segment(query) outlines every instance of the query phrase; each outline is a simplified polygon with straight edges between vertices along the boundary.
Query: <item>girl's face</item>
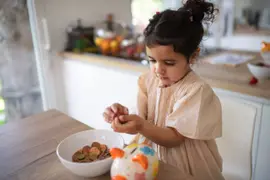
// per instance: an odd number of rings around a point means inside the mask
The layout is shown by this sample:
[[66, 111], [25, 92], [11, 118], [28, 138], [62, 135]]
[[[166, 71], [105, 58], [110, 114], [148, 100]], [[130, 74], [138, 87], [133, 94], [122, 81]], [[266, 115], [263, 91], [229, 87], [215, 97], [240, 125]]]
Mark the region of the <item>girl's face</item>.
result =
[[190, 69], [190, 65], [187, 60], [185, 56], [179, 53], [174, 52], [173, 47], [171, 46], [166, 46], [159, 45], [149, 48], [147, 46], [146, 50], [150, 63], [151, 71], [156, 74], [156, 75], [160, 80], [162, 85], [165, 86], [169, 86], [175, 83], [185, 76]]

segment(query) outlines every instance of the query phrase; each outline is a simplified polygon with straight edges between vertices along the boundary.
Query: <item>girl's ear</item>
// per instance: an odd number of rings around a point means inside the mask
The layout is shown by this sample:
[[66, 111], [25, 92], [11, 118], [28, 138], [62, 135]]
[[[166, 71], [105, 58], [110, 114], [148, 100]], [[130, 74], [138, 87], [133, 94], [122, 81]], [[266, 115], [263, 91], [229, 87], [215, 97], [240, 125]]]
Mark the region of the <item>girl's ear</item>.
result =
[[194, 64], [196, 60], [199, 55], [200, 51], [200, 48], [196, 48], [198, 49], [191, 55], [189, 62], [189, 64]]

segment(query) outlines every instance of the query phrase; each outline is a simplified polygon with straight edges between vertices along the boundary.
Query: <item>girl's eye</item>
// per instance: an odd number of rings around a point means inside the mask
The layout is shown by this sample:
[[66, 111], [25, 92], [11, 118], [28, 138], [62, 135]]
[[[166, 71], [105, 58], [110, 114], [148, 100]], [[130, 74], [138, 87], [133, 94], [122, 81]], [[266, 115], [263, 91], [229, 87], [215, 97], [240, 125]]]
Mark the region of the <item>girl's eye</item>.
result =
[[175, 62], [173, 61], [165, 61], [165, 65], [172, 66], [176, 65], [175, 64]]
[[149, 62], [152, 63], [156, 63], [156, 60], [150, 59], [149, 58]]

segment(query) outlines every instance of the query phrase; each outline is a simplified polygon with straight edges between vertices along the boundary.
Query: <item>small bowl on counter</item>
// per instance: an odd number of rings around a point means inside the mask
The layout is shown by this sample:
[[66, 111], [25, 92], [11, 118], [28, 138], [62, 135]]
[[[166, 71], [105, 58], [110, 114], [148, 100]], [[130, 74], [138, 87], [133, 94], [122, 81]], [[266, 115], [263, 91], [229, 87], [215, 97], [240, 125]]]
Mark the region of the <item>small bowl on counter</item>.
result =
[[247, 66], [252, 75], [260, 81], [262, 81], [266, 80], [270, 78], [270, 65], [266, 64], [262, 62], [251, 62], [253, 63], [248, 63]]
[[[121, 135], [115, 132], [107, 130], [88, 130], [77, 133], [73, 134], [61, 141], [57, 147], [56, 152], [57, 156], [64, 167], [71, 171], [72, 173], [82, 177], [87, 177], [87, 178], [100, 176], [110, 171], [113, 160], [110, 156], [104, 159], [96, 159], [93, 161], [88, 161], [82, 162], [74, 161], [74, 157], [75, 153], [82, 151], [81, 153], [85, 153], [83, 148], [86, 146], [93, 146], [93, 143], [97, 143], [101, 145], [106, 145], [106, 148], [110, 149], [113, 148], [124, 148], [124, 140]], [[97, 148], [92, 148], [92, 152], [96, 153]], [[91, 153], [90, 148], [87, 152]]]

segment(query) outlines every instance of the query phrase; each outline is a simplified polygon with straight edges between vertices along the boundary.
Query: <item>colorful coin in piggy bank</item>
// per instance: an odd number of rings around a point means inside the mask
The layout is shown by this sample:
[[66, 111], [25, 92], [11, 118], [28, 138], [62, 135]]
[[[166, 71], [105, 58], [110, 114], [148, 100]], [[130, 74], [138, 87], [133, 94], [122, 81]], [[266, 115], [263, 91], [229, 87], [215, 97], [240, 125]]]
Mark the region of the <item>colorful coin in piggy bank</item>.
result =
[[114, 180], [155, 180], [157, 176], [159, 166], [159, 162], [158, 157], [156, 153], [150, 146], [143, 144], [131, 144], [123, 149], [113, 148], [110, 151], [111, 155], [114, 160], [111, 169], [111, 179]]

